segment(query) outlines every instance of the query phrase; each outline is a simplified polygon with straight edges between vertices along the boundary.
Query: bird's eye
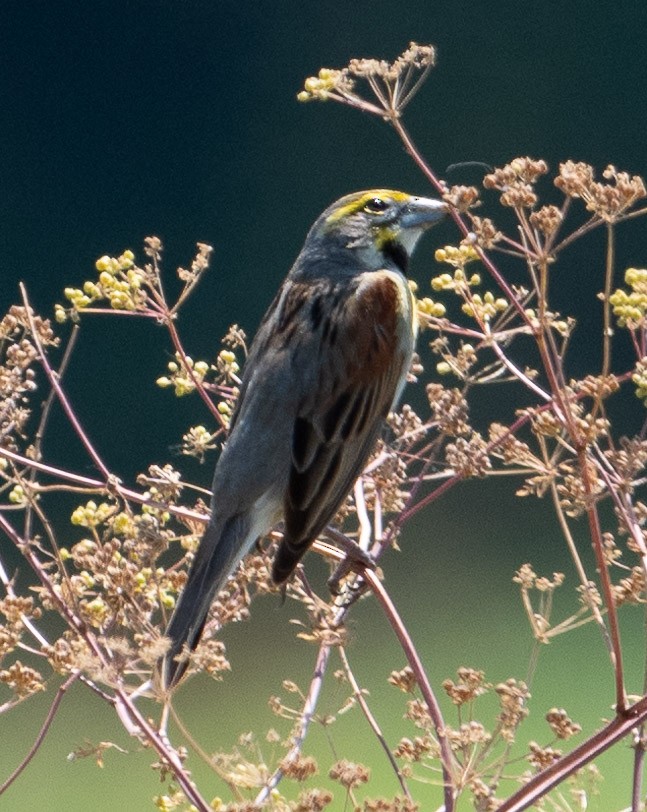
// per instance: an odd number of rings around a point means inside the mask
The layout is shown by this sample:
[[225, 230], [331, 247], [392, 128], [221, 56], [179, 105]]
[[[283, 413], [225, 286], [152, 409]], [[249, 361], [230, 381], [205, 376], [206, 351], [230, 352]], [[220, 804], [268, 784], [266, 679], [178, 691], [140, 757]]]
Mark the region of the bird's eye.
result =
[[388, 207], [388, 203], [383, 199], [379, 197], [374, 197], [365, 203], [364, 210], [370, 213], [380, 213], [385, 211]]

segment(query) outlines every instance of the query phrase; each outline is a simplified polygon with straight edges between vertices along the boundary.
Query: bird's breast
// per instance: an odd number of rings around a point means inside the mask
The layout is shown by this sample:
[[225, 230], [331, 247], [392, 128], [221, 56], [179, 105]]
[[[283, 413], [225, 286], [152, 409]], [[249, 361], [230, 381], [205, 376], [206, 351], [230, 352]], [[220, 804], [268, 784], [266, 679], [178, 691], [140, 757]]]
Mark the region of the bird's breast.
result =
[[404, 278], [392, 271], [382, 270], [375, 272], [368, 272], [361, 275], [357, 289], [347, 305], [352, 314], [348, 321], [353, 326], [352, 333], [349, 337], [357, 364], [357, 373], [360, 378], [371, 380], [383, 374], [394, 364], [409, 364], [415, 338], [416, 326], [412, 295]]

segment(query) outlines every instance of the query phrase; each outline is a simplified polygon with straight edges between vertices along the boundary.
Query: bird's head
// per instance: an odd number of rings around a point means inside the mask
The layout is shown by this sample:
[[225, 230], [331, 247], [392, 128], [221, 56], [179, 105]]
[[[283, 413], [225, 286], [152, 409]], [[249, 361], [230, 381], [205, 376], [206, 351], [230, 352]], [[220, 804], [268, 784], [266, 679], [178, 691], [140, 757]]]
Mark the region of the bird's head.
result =
[[352, 265], [372, 270], [382, 268], [386, 265], [394, 265], [405, 273], [408, 261], [419, 238], [425, 230], [440, 221], [447, 214], [448, 206], [444, 201], [410, 195], [406, 193], [385, 189], [373, 189], [351, 194], [341, 198], [326, 209], [315, 222], [308, 235], [301, 257], [312, 260], [326, 257], [328, 261], [348, 261], [352, 256]]

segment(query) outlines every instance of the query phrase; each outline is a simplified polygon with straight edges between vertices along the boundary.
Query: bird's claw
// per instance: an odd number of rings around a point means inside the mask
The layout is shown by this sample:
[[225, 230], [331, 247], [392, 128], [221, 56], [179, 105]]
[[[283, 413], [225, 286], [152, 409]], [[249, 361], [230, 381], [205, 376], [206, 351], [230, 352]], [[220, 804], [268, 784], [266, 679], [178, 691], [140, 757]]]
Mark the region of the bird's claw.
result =
[[327, 583], [330, 590], [333, 595], [339, 595], [341, 591], [341, 582], [351, 573], [356, 573], [361, 575], [365, 569], [375, 570], [377, 566], [375, 559], [366, 551], [346, 536], [342, 536], [343, 540], [336, 536], [335, 541], [341, 543], [346, 553], [345, 557], [339, 564], [329, 579]]

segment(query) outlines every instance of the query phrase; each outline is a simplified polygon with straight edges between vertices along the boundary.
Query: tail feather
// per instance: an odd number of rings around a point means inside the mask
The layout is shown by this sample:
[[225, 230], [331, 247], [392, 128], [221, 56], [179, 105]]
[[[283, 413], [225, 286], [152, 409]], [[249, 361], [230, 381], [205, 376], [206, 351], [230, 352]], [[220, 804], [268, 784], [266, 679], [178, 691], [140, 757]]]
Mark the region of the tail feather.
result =
[[161, 664], [162, 681], [166, 688], [170, 688], [180, 680], [188, 665], [187, 658], [180, 659], [186, 648], [192, 652], [199, 642], [213, 598], [224, 586], [229, 576], [246, 550], [247, 521], [240, 515], [231, 518], [223, 525], [210, 522], [201, 540], [189, 573], [187, 582], [179, 598], [166, 631], [166, 636], [170, 638], [171, 645]]
[[295, 544], [285, 538], [281, 542], [275, 555], [271, 573], [274, 584], [281, 585], [285, 583], [290, 577], [310, 546], [310, 542], [303, 542]]

